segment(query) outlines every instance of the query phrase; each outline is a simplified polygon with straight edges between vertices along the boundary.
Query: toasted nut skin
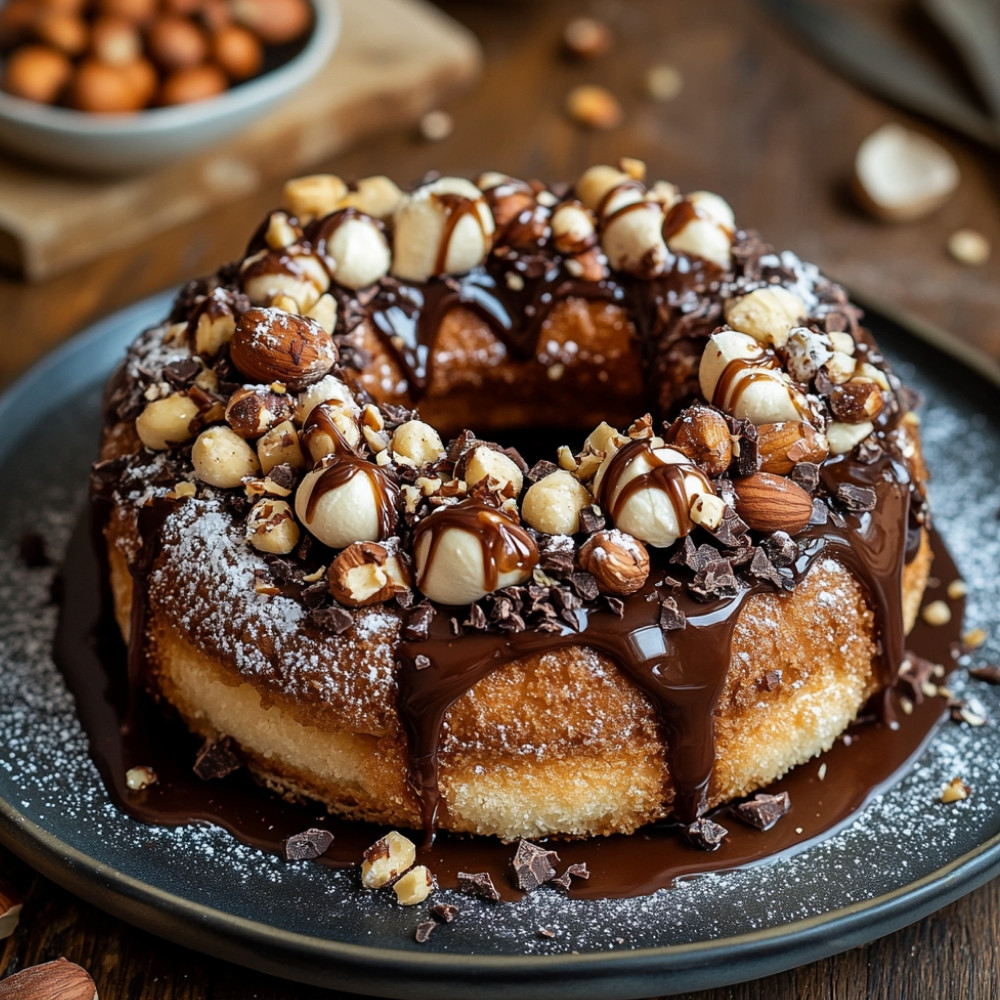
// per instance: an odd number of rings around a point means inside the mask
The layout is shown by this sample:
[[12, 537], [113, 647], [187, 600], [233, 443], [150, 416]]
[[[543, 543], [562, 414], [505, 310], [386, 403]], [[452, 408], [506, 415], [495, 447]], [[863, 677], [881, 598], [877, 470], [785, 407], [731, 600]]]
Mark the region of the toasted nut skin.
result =
[[330, 591], [335, 599], [350, 607], [361, 607], [383, 602], [409, 589], [409, 575], [405, 565], [395, 554], [391, 554], [385, 546], [371, 542], [359, 542], [348, 546], [332, 562], [327, 572], [327, 578]]
[[249, 440], [259, 438], [277, 425], [290, 418], [294, 408], [293, 400], [286, 394], [278, 394], [263, 386], [244, 386], [233, 393], [226, 406], [225, 417], [228, 424], [242, 437]]
[[578, 555], [578, 563], [581, 569], [593, 575], [602, 593], [625, 596], [635, 593], [643, 587], [648, 577], [650, 566], [648, 551], [638, 539], [618, 530], [605, 530], [596, 533], [583, 544]]
[[330, 370], [337, 359], [337, 349], [330, 334], [316, 322], [272, 308], [255, 307], [246, 311], [237, 319], [230, 349], [232, 361], [241, 372], [253, 381], [262, 383], [283, 382], [289, 389], [298, 390], [322, 379]]
[[751, 476], [735, 480], [733, 484], [736, 494], [736, 512], [752, 529], [766, 533], [782, 530], [793, 535], [805, 527], [812, 515], [812, 499], [808, 493], [791, 480], [770, 473], [758, 472]]
[[396, 831], [391, 831], [365, 850], [361, 868], [362, 884], [367, 888], [379, 888], [391, 882], [413, 866], [416, 856], [416, 848], [412, 841]]
[[673, 422], [665, 435], [665, 440], [683, 452], [711, 476], [721, 475], [729, 468], [733, 457], [732, 441], [727, 422], [720, 412], [710, 407], [695, 405], [684, 410]]
[[807, 422], [788, 421], [761, 425], [758, 429], [758, 451], [761, 458], [761, 471], [786, 476], [798, 462], [820, 463], [829, 455], [829, 446], [824, 435]]

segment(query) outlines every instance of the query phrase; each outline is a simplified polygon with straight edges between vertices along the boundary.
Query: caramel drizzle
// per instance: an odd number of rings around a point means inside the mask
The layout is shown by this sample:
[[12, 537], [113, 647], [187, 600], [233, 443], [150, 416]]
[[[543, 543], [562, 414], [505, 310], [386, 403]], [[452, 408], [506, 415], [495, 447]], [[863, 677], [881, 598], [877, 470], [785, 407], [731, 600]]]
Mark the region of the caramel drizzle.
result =
[[316, 439], [325, 434], [332, 440], [332, 450], [328, 453], [343, 457], [358, 457], [356, 451], [347, 440], [329, 412], [325, 403], [321, 403], [312, 409], [303, 426], [302, 432], [307, 451], [311, 452], [311, 445]]
[[370, 482], [375, 500], [380, 534], [384, 537], [391, 533], [396, 523], [396, 504], [398, 488], [381, 469], [369, 461], [348, 455], [338, 456], [334, 463], [323, 469], [315, 481], [306, 506], [306, 520], [311, 521], [323, 496], [347, 484], [357, 475], [365, 475]]
[[434, 193], [430, 196], [445, 210], [445, 220], [436, 258], [433, 274], [436, 277], [446, 273], [446, 265], [453, 235], [455, 230], [463, 218], [472, 217], [478, 226], [485, 247], [489, 245], [489, 239], [480, 210], [485, 207], [485, 200], [482, 196], [472, 199], [463, 195], [448, 193]]

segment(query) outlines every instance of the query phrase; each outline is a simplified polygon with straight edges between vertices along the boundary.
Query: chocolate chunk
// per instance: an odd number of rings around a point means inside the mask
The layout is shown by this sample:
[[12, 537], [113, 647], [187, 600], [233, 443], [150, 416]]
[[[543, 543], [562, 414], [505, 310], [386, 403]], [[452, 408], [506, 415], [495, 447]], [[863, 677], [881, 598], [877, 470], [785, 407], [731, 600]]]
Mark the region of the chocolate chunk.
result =
[[174, 390], [181, 390], [192, 384], [201, 370], [201, 365], [191, 357], [169, 363], [162, 368], [162, 377]]
[[749, 527], [746, 522], [742, 520], [732, 506], [726, 505], [722, 520], [718, 527], [710, 532], [719, 543], [729, 548], [739, 548], [746, 543], [746, 537], [749, 531]]
[[761, 547], [775, 567], [783, 568], [791, 566], [798, 557], [798, 546], [786, 531], [776, 531], [762, 540]]
[[991, 664], [986, 666], [971, 668], [968, 671], [969, 675], [974, 678], [992, 684], [1000, 684], [1000, 666]]
[[855, 449], [854, 456], [858, 462], [868, 465], [873, 464], [884, 454], [884, 450], [879, 442], [874, 437], [870, 436], [862, 441]]
[[414, 666], [417, 671], [429, 668], [432, 664], [430, 658], [422, 654], [417, 654], [414, 658]]
[[782, 670], [768, 670], [758, 681], [758, 685], [764, 690], [769, 692], [775, 690], [780, 686], [782, 678]]
[[478, 894], [491, 901], [500, 901], [501, 897], [493, 882], [491, 876], [486, 872], [472, 873], [458, 872], [457, 877], [460, 883], [464, 883]]
[[29, 568], [39, 568], [49, 566], [51, 562], [47, 553], [44, 537], [37, 532], [29, 531], [21, 535], [18, 542], [18, 559]]
[[559, 467], [554, 463], [547, 460], [540, 460], [527, 472], [527, 478], [534, 483], [559, 470]]
[[745, 823], [762, 831], [770, 829], [779, 819], [787, 813], [790, 807], [790, 800], [787, 792], [782, 791], [776, 795], [757, 793], [752, 800], [737, 805], [734, 811], [736, 816]]
[[551, 548], [540, 551], [538, 567], [545, 572], [560, 575], [567, 575], [573, 572], [574, 566], [574, 553], [572, 549]]
[[659, 627], [664, 631], [668, 631], [686, 628], [687, 622], [685, 614], [679, 609], [676, 599], [670, 596], [664, 595], [660, 598], [661, 604], [659, 620]]
[[302, 588], [300, 595], [303, 605], [308, 609], [319, 608], [324, 604], [329, 596], [329, 586], [325, 581], [321, 580], [312, 583]]
[[279, 487], [290, 490], [295, 488], [298, 478], [297, 474], [290, 464], [286, 463], [282, 463], [273, 467], [267, 474], [267, 478], [274, 484]]
[[787, 477], [811, 494], [816, 492], [820, 483], [820, 477], [819, 464], [800, 462], [795, 465]]
[[855, 512], [865, 512], [874, 510], [876, 505], [876, 492], [874, 488], [854, 485], [855, 484], [843, 483], [837, 488], [837, 499], [849, 510]]
[[549, 880], [550, 884], [557, 886], [568, 891], [571, 885], [571, 881], [572, 877], [576, 877], [586, 880], [590, 878], [590, 872], [585, 863], [574, 863], [569, 865], [562, 875]]
[[470, 628], [478, 631], [482, 631], [486, 629], [488, 622], [486, 615], [478, 603], [474, 603], [470, 605], [468, 618], [462, 623], [463, 627]]
[[724, 596], [732, 596], [737, 593], [738, 585], [732, 565], [728, 560], [718, 557], [696, 573], [695, 577], [688, 586], [689, 591], [697, 597], [708, 599]]
[[582, 509], [579, 514], [580, 531], [586, 534], [590, 535], [605, 528], [606, 524], [606, 518], [597, 511], [599, 510], [592, 505]]
[[763, 548], [756, 548], [750, 566], [750, 574], [759, 579], [768, 581], [783, 589], [785, 581], [767, 556]]
[[570, 575], [570, 583], [577, 595], [584, 601], [595, 601], [599, 595], [599, 590], [596, 579], [592, 574], [578, 570]]
[[459, 913], [458, 907], [454, 905], [445, 903], [440, 903], [431, 907], [431, 913], [435, 918], [444, 923], [451, 923]]
[[607, 595], [603, 595], [603, 600], [606, 607], [609, 612], [619, 618], [622, 618], [624, 614], [624, 601], [620, 598]]
[[468, 429], [464, 429], [460, 435], [448, 443], [447, 448], [447, 458], [453, 465], [458, 462], [464, 453], [475, 443], [476, 439], [474, 433]]
[[417, 942], [422, 944], [427, 942], [431, 935], [437, 925], [433, 919], [419, 923], [416, 927], [414, 937]]
[[710, 851], [715, 850], [728, 835], [729, 831], [721, 825], [705, 817], [701, 817], [693, 823], [684, 828], [684, 833], [687, 839], [695, 846], [703, 850]]
[[340, 606], [315, 608], [309, 611], [307, 619], [311, 624], [318, 628], [336, 635], [340, 635], [347, 631], [353, 624], [353, 617], [350, 611]]
[[817, 498], [813, 500], [812, 509], [812, 514], [808, 522], [808, 526], [820, 526], [826, 524], [830, 518], [830, 511], [826, 504], [823, 500]]
[[404, 624], [402, 636], [405, 641], [423, 641], [429, 638], [429, 629], [435, 614], [434, 608], [427, 603], [422, 602], [411, 609]]
[[758, 451], [758, 432], [756, 426], [748, 420], [727, 416], [726, 419], [733, 439], [733, 450], [735, 455], [733, 467], [734, 474], [738, 478], [749, 476], [757, 472], [760, 462]]
[[206, 740], [202, 747], [199, 751], [193, 766], [194, 773], [203, 780], [220, 779], [238, 769], [242, 766], [242, 762], [233, 747], [233, 740], [228, 736], [215, 740]]
[[295, 834], [286, 839], [282, 844], [285, 860], [313, 860], [323, 855], [333, 842], [334, 836], [328, 831], [316, 828], [311, 828], [299, 833]]
[[554, 863], [559, 861], [558, 854], [521, 838], [512, 862], [516, 886], [524, 892], [532, 891], [553, 878], [556, 874]]

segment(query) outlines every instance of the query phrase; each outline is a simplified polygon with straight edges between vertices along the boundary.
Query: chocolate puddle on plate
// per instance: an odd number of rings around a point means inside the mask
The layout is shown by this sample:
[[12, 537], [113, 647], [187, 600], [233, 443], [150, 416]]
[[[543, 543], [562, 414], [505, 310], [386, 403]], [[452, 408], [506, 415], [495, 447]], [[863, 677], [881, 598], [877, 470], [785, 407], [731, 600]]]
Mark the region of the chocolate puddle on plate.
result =
[[[143, 823], [171, 826], [208, 821], [226, 829], [241, 842], [281, 855], [283, 840], [312, 826], [330, 830], [335, 840], [320, 862], [341, 869], [359, 864], [363, 850], [385, 833], [385, 828], [337, 819], [318, 806], [291, 804], [259, 788], [244, 770], [210, 782], [196, 777], [191, 768], [201, 743], [143, 694], [138, 696], [130, 714], [126, 649], [113, 621], [104, 613], [97, 559], [92, 547], [88, 517], [83, 516], [70, 542], [63, 571], [65, 590], [54, 645], [55, 658], [73, 692], [93, 756], [112, 801], [119, 809]], [[798, 767], [763, 791], [788, 792], [792, 808], [770, 829], [763, 832], [740, 822], [728, 805], [708, 813], [730, 833], [718, 849], [710, 853], [691, 846], [671, 824], [656, 824], [629, 836], [551, 842], [563, 864], [585, 863], [591, 874], [589, 880], [574, 879], [570, 895], [575, 898], [622, 898], [648, 894], [691, 876], [752, 865], [795, 853], [845, 824], [867, 801], [894, 782], [923, 748], [946, 711], [942, 698], [923, 698], [908, 715], [902, 710], [899, 691], [891, 693], [898, 730], [874, 721], [855, 723], [830, 751]], [[489, 838], [461, 837], [440, 833], [432, 846], [420, 849], [419, 860], [430, 867], [442, 888], [458, 888], [457, 872], [489, 872], [505, 900], [519, 898], [509, 874], [514, 847]], [[919, 620], [906, 645], [920, 657], [953, 670], [961, 632], [962, 600], [949, 602], [953, 612], [949, 625], [932, 627]], [[959, 575], [939, 536], [933, 534], [933, 577], [923, 601], [946, 599], [945, 586]], [[151, 766], [160, 780], [140, 793], [128, 790], [125, 777], [129, 767]]]

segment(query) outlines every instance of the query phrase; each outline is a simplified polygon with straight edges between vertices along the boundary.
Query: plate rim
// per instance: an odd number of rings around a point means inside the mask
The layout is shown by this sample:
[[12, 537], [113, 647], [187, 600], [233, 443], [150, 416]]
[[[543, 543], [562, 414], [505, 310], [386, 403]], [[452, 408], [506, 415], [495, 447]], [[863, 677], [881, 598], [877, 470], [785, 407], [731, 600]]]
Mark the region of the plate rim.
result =
[[[0, 842], [44, 876], [109, 913], [148, 932], [199, 952], [292, 981], [380, 996], [462, 997], [471, 985], [485, 997], [506, 997], [510, 986], [529, 983], [545, 997], [635, 997], [725, 986], [774, 974], [834, 955], [919, 921], [1000, 874], [1000, 832], [931, 873], [888, 892], [784, 924], [708, 940], [575, 955], [492, 955], [412, 950], [331, 940], [272, 926], [193, 901], [115, 869], [53, 835], [0, 796]], [[20, 402], [53, 375], [99, 344], [109, 356], [120, 358], [119, 341], [127, 345], [157, 308], [163, 316], [177, 289], [170, 289], [145, 298], [98, 320], [42, 357], [0, 394], [0, 415], [10, 430], [0, 449], [1, 462], [45, 413], [30, 416]], [[1000, 387], [1000, 367], [947, 332], [869, 296], [851, 294], [866, 309], [991, 384]], [[71, 378], [67, 393], [95, 384], [91, 373]], [[724, 967], [711, 962], [720, 951], [728, 956]]]

